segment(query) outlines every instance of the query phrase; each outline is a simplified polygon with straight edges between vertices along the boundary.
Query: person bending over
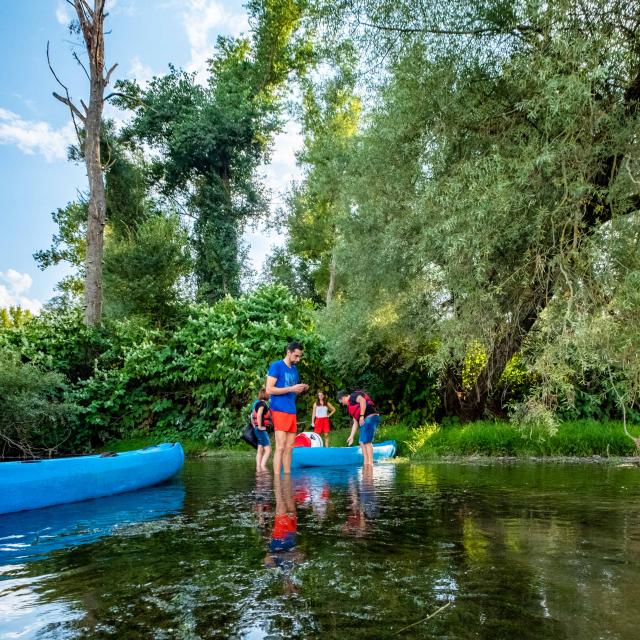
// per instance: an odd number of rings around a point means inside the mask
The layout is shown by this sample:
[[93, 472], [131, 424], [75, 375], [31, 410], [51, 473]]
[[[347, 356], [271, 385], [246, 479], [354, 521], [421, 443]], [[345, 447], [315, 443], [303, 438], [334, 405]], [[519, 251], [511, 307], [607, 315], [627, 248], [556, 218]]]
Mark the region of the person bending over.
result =
[[350, 394], [345, 391], [338, 393], [338, 401], [342, 404], [346, 406], [349, 413], [352, 418], [352, 428], [351, 433], [347, 441], [349, 445], [352, 445], [356, 430], [360, 428], [359, 443], [363, 454], [365, 466], [373, 466], [373, 447], [372, 443], [377, 429], [380, 423], [380, 418], [379, 413], [373, 402], [366, 392], [360, 390], [356, 390]]

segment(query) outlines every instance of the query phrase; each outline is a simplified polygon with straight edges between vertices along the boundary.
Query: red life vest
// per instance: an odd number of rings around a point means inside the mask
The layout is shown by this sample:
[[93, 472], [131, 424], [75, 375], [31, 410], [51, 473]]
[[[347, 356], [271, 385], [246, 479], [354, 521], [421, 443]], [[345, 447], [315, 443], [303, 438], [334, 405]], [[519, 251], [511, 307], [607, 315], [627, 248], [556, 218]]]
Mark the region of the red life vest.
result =
[[[369, 408], [368, 415], [377, 414], [378, 412], [372, 400], [365, 391], [357, 390], [350, 395], [356, 394], [361, 396], [365, 399], [366, 404], [365, 415]], [[347, 409], [350, 415], [354, 420], [358, 421], [360, 417], [360, 404], [356, 401], [353, 405], [350, 400], [350, 398]]]
[[[271, 428], [271, 413], [268, 405], [265, 402], [265, 407], [262, 414], [262, 426], [267, 428]], [[251, 417], [251, 421], [253, 426], [257, 428], [258, 426], [258, 404], [265, 401], [256, 401], [253, 406]]]

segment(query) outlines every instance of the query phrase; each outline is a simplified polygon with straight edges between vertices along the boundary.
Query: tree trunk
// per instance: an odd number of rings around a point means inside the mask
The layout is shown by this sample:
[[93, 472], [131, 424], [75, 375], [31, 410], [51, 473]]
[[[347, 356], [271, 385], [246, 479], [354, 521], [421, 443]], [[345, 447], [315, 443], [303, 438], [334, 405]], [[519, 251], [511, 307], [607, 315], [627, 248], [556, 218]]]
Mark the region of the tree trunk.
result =
[[503, 335], [497, 338], [487, 356], [487, 360], [472, 389], [463, 389], [460, 372], [463, 366], [449, 368], [442, 389], [442, 394], [446, 413], [456, 415], [462, 423], [482, 419], [488, 403], [492, 396], [509, 361], [519, 350], [547, 302], [549, 294], [545, 287], [540, 286], [533, 294], [525, 311], [508, 327]]
[[84, 153], [90, 192], [87, 227], [86, 244], [85, 305], [85, 325], [94, 326], [100, 323], [102, 310], [102, 271], [104, 236], [104, 228], [106, 221], [106, 205], [104, 181], [100, 153], [100, 128], [102, 116], [102, 89], [98, 101], [93, 98], [94, 91], [92, 86], [92, 97], [89, 104], [86, 126], [86, 135]]
[[[109, 84], [110, 77], [117, 65], [113, 65], [105, 75], [104, 62], [104, 38], [105, 0], [94, 0], [92, 9], [88, 0], [73, 0], [88, 57], [89, 66], [88, 70], [75, 53], [74, 58], [83, 68], [90, 81], [90, 94], [88, 107], [81, 100], [82, 110], [72, 102], [68, 89], [60, 80], [48, 63], [56, 79], [65, 91], [66, 97], [53, 93], [54, 97], [59, 100], [69, 108], [83, 153], [89, 186], [88, 215], [86, 241], [85, 311], [85, 324], [91, 327], [100, 323], [102, 310], [102, 269], [104, 238], [104, 228], [106, 221], [106, 200], [103, 169], [101, 155], [101, 129], [105, 87]], [[77, 121], [78, 119], [84, 128], [84, 140]], [[47, 45], [47, 57], [49, 52]]]
[[90, 99], [86, 112], [84, 153], [90, 192], [88, 207], [85, 290], [85, 325], [94, 326], [100, 323], [102, 311], [102, 269], [104, 238], [104, 228], [106, 220], [106, 203], [103, 170], [100, 149], [101, 127], [104, 98], [104, 89], [108, 81], [104, 76], [104, 0], [94, 0], [93, 12], [87, 12], [85, 0], [75, 0], [75, 5], [85, 41], [89, 60], [90, 80]]

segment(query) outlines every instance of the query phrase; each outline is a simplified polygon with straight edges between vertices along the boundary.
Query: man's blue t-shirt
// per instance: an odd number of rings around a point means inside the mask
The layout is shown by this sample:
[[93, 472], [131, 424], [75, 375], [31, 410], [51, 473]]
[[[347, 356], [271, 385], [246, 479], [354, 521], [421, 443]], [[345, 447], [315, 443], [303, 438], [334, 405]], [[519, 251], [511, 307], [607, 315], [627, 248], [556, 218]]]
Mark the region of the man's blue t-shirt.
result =
[[[283, 360], [279, 360], [270, 364], [268, 371], [268, 376], [276, 378], [275, 386], [278, 388], [288, 387], [299, 383], [299, 377], [297, 368], [294, 364], [289, 368]], [[292, 414], [296, 414], [296, 394], [292, 392], [280, 395], [272, 395], [270, 399], [270, 407], [272, 411], [277, 411]]]

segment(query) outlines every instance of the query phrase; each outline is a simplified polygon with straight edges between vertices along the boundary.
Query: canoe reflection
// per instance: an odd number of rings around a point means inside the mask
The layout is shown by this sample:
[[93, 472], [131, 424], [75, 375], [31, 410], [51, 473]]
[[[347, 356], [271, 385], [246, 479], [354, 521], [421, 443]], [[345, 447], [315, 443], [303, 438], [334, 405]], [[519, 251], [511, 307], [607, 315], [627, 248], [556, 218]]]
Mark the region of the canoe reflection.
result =
[[4, 515], [0, 516], [0, 565], [29, 562], [40, 559], [57, 550], [90, 543], [113, 533], [121, 527], [154, 520], [180, 511], [183, 505], [185, 493], [182, 481], [178, 479], [158, 486], [103, 498], [59, 505], [46, 508]]

